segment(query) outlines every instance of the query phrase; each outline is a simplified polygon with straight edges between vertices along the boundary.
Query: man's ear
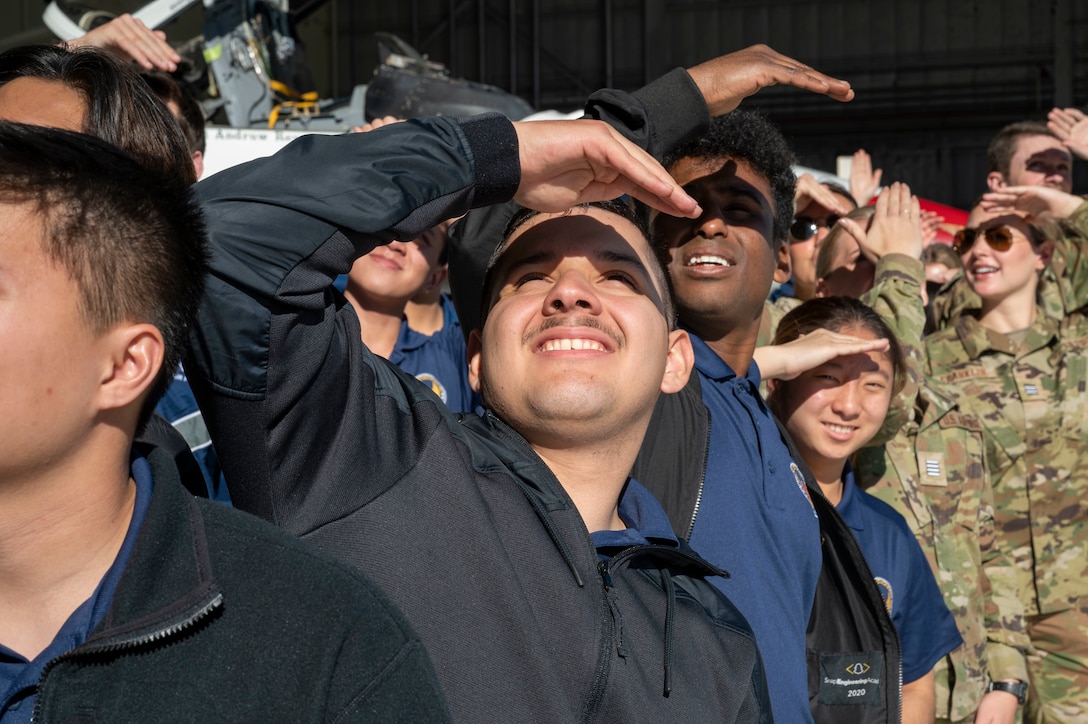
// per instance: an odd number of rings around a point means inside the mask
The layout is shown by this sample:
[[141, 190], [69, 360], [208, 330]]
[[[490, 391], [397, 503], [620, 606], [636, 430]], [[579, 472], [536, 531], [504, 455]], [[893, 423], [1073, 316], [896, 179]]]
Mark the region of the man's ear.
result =
[[475, 328], [470, 334], [467, 343], [467, 352], [469, 379], [471, 389], [476, 393], [480, 392], [481, 355], [482, 347], [482, 342], [481, 331]]
[[191, 155], [195, 170], [197, 179], [203, 178], [204, 166], [203, 153], [200, 151], [193, 151]]
[[827, 285], [824, 279], [822, 277], [817, 279], [815, 291], [815, 296], [821, 298], [831, 296]]
[[1002, 173], [994, 170], [987, 175], [987, 185], [990, 191], [997, 191], [1003, 188], [1007, 185], [1006, 179]]
[[670, 394], [678, 392], [686, 385], [694, 367], [694, 355], [692, 346], [688, 332], [681, 330], [675, 330], [669, 333], [669, 345], [663, 378], [660, 388], [663, 393]]
[[776, 253], [776, 266], [773, 278], [775, 282], [782, 283], [788, 282], [792, 275], [792, 268], [788, 242], [784, 241], [778, 243]]
[[124, 325], [107, 332], [104, 341], [107, 346], [107, 356], [98, 391], [98, 408], [104, 410], [114, 410], [123, 408], [141, 400], [147, 390], [154, 384], [163, 362], [165, 347], [163, 338], [159, 329], [150, 323]]

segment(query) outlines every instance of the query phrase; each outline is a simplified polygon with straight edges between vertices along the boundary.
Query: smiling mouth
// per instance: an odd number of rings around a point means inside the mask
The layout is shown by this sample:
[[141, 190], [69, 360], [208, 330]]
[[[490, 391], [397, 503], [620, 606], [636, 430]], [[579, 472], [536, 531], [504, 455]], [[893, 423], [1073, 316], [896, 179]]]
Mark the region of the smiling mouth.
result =
[[714, 255], [698, 255], [690, 258], [686, 261], [685, 265], [689, 267], [707, 266], [716, 267], [732, 267], [736, 264], [720, 256]]
[[578, 351], [584, 350], [606, 352], [605, 346], [596, 340], [579, 338], [562, 338], [548, 340], [541, 345], [540, 351], [544, 352], [559, 351], [569, 351], [573, 350]]
[[987, 275], [997, 273], [998, 269], [996, 267], [988, 266], [980, 266], [972, 269], [972, 271], [976, 276], [983, 275]]
[[835, 438], [844, 439], [851, 437], [856, 432], [857, 428], [853, 426], [824, 422], [823, 425]]

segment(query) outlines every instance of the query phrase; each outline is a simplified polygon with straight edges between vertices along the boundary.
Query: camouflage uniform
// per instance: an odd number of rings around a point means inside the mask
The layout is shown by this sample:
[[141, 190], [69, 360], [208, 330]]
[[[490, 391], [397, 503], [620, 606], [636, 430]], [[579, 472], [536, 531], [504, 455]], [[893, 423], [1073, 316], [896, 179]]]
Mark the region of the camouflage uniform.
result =
[[954, 278], [944, 284], [930, 299], [930, 305], [937, 330], [942, 330], [952, 325], [964, 311], [980, 309], [981, 301], [977, 294], [972, 289], [960, 270]]
[[930, 385], [920, 390], [914, 423], [910, 421], [886, 446], [863, 448], [854, 460], [857, 483], [895, 508], [906, 519], [929, 561], [948, 608], [953, 615], [965, 643], [936, 664], [936, 713], [939, 720], [971, 722], [990, 679], [1027, 679], [1025, 652], [1029, 645], [1017, 592], [1015, 570], [1008, 558], [995, 547], [992, 497], [980, 422], [957, 411], [953, 402]]
[[1088, 322], [1083, 309], [1088, 298], [1088, 264], [1083, 247], [1088, 205], [1083, 205], [1070, 221], [1070, 235], [1058, 240], [1051, 277], [1043, 282], [1040, 300], [1060, 300], [1065, 314], [1053, 314], [1048, 304], [1041, 304], [1035, 320], [1020, 341], [982, 327], [974, 313], [964, 313], [953, 326], [925, 339], [930, 376], [944, 383], [964, 412], [971, 412], [981, 421], [994, 490], [995, 522], [999, 545], [1017, 567], [1018, 589], [1035, 652], [1027, 660], [1031, 687], [1026, 717], [1031, 721], [1088, 721]]

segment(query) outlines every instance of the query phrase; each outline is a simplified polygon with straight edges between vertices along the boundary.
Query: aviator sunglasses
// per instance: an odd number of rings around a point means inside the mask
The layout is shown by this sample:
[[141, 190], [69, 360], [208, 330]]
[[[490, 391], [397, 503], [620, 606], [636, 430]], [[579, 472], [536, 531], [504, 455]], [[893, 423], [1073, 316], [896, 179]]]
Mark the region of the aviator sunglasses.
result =
[[997, 252], [1004, 252], [1009, 250], [1014, 240], [1012, 228], [1002, 225], [981, 230], [973, 228], [965, 228], [956, 232], [953, 238], [952, 249], [960, 255], [965, 254], [974, 244], [979, 235], [983, 235], [990, 248]]
[[801, 242], [806, 241], [814, 237], [821, 226], [829, 229], [833, 227], [840, 217], [833, 214], [823, 219], [816, 219], [805, 216], [799, 216], [795, 218], [789, 229], [790, 238], [797, 242]]

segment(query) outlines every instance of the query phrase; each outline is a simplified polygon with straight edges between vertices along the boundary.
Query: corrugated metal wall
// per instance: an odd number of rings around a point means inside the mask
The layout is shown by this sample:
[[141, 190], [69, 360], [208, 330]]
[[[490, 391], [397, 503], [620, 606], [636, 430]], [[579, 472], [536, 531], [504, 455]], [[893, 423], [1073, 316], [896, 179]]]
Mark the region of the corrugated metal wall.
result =
[[[906, 181], [931, 198], [966, 207], [983, 188], [986, 143], [996, 130], [1006, 123], [1027, 118], [1042, 118], [1053, 105], [1088, 104], [1088, 2], [1077, 0], [1024, 1], [877, 0], [739, 0], [712, 2], [705, 0], [414, 0], [393, 6], [334, 0], [329, 26], [338, 28], [335, 55], [330, 57], [338, 83], [365, 82], [376, 58], [362, 38], [374, 28], [397, 33], [434, 59], [448, 64], [455, 75], [512, 89], [538, 107], [571, 110], [594, 88], [608, 85], [631, 89], [677, 65], [686, 66], [760, 41], [853, 83], [858, 99], [846, 106], [791, 90], [765, 92], [750, 103], [767, 111], [785, 129], [805, 163], [833, 171], [836, 157], [865, 146], [890, 178]], [[1087, 190], [1088, 168], [1081, 168], [1078, 189]]]
[[[965, 207], [983, 188], [984, 150], [992, 134], [1006, 122], [1041, 117], [1054, 105], [1088, 104], [1088, 0], [612, 0], [398, 0], [394, 2], [331, 0], [299, 24], [321, 93], [326, 96], [346, 95], [354, 84], [367, 82], [378, 59], [372, 32], [393, 32], [433, 59], [447, 64], [455, 76], [486, 82], [517, 93], [539, 108], [575, 109], [588, 92], [604, 85], [632, 89], [678, 65], [686, 66], [760, 41], [853, 83], [858, 99], [846, 106], [793, 90], [773, 89], [752, 100], [782, 126], [805, 163], [834, 171], [836, 157], [866, 147], [890, 179], [904, 180], [928, 197]], [[42, 0], [0, 0], [0, 35], [19, 33], [36, 23]], [[179, 41], [200, 32], [200, 11], [194, 9], [167, 31]], [[106, 0], [85, 3], [112, 10], [134, 9], [140, 0]], [[1088, 163], [1080, 164], [1076, 189], [1088, 192]], [[307, 3], [291, 0], [296, 10]]]

